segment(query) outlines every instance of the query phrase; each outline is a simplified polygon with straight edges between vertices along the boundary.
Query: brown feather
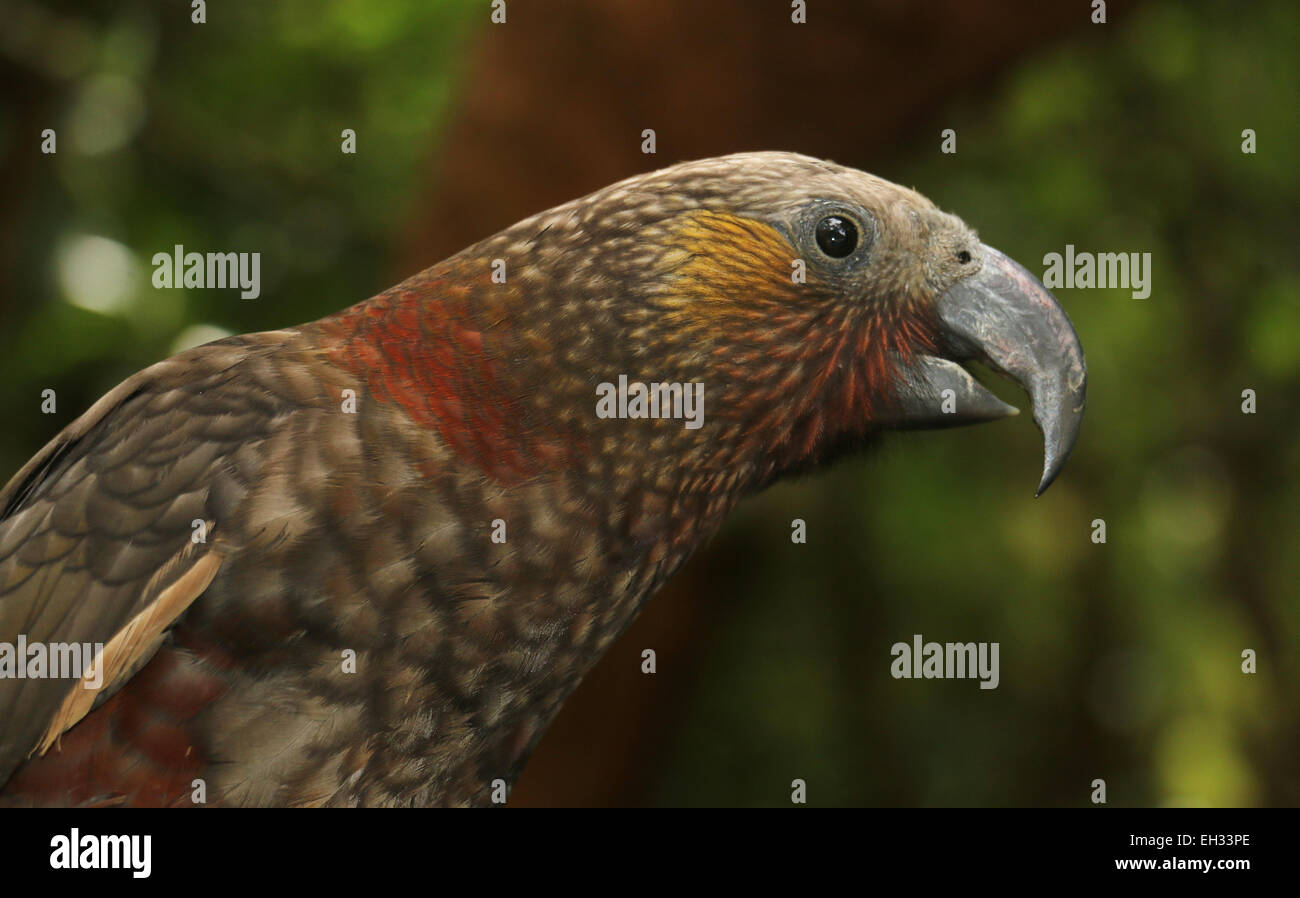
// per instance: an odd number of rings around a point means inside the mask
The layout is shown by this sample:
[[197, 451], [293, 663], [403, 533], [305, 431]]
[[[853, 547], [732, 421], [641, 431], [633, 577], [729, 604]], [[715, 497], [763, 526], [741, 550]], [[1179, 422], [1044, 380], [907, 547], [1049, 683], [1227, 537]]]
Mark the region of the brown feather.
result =
[[123, 679], [131, 674], [153, 655], [167, 630], [190, 605], [208, 587], [221, 565], [222, 557], [215, 551], [201, 557], [182, 575], [159, 593], [153, 601], [105, 644], [91, 669], [98, 672], [99, 686], [92, 686], [87, 672], [75, 683], [51, 719], [34, 752], [43, 755], [62, 735], [88, 713], [101, 693], [110, 692]]

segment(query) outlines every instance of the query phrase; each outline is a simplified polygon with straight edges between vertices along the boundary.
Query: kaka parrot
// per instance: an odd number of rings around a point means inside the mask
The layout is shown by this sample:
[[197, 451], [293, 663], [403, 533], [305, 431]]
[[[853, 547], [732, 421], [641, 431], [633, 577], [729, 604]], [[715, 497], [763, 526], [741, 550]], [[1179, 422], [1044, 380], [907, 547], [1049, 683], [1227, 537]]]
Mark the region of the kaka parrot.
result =
[[[864, 445], [884, 431], [970, 424], [1015, 414], [961, 367], [968, 359], [984, 362], [1027, 390], [1046, 445], [1039, 492], [1059, 473], [1078, 435], [1085, 397], [1085, 359], [1068, 317], [1034, 276], [919, 194], [855, 169], [790, 153], [756, 152], [685, 163], [623, 181], [515, 224], [372, 298], [308, 325], [226, 338], [173, 356], [128, 378], [57, 435], [0, 491], [0, 805], [191, 805], [199, 793], [210, 805], [487, 805], [495, 785], [512, 783], [565, 698], [652, 594], [746, 495]], [[601, 385], [618, 382], [697, 391], [702, 415], [685, 422], [667, 396], [657, 417], [619, 401], [617, 414], [597, 414]], [[90, 646], [75, 676], [41, 675], [33, 647]]]

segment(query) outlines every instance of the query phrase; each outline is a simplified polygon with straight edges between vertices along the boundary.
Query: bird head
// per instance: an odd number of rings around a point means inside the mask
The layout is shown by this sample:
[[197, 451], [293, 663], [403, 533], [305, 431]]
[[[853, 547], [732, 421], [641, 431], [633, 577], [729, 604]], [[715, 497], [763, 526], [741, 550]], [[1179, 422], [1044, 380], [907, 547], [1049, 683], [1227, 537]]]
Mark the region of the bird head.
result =
[[[644, 482], [672, 475], [709, 488], [745, 491], [859, 445], [883, 431], [965, 425], [1017, 413], [974, 379], [962, 363], [981, 360], [1027, 390], [1047, 447], [1039, 493], [1056, 477], [1075, 442], [1084, 405], [1085, 369], [1081, 347], [1065, 313], [1034, 275], [979, 239], [971, 228], [915, 192], [860, 171], [796, 154], [761, 151], [690, 162], [629, 179], [518, 223], [390, 291], [391, 299], [420, 296], [424, 314], [446, 319], [445, 337], [461, 356], [439, 368], [425, 390], [452, 394], [457, 439], [467, 430], [482, 435], [481, 463], [508, 444], [522, 474], [553, 464], [576, 466], [590, 474], [637, 471]], [[700, 386], [704, 412], [697, 428], [671, 416], [599, 415], [599, 389], [620, 384]]]

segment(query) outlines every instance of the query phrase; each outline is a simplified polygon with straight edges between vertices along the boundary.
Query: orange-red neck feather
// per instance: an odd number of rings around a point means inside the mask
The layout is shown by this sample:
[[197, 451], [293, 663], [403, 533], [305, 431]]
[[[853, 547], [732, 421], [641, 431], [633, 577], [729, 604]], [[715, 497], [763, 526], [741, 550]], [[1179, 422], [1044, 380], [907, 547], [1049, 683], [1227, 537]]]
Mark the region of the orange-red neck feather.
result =
[[[793, 279], [795, 251], [776, 227], [718, 212], [697, 212], [656, 233], [657, 251], [638, 281], [553, 291], [536, 275], [493, 284], [490, 259], [470, 250], [322, 323], [332, 342], [331, 360], [363, 379], [376, 402], [398, 405], [419, 426], [435, 430], [462, 461], [505, 483], [569, 471], [593, 476], [614, 469], [636, 483], [670, 483], [698, 491], [748, 491], [790, 470], [810, 465], [870, 434], [874, 416], [891, 400], [895, 361], [932, 348], [932, 327], [919, 298], [891, 296], [844, 297], [811, 273], [803, 284]], [[610, 420], [596, 418], [596, 384], [616, 381], [621, 373], [631, 380], [704, 384], [705, 426], [687, 430], [679, 420]]]

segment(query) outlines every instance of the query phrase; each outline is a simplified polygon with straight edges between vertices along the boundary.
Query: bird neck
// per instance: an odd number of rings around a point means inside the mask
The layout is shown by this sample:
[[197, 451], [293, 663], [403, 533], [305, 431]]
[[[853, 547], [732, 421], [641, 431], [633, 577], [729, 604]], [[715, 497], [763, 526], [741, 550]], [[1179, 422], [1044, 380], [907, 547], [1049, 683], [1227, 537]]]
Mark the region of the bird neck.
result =
[[742, 297], [746, 281], [737, 277], [733, 290], [679, 266], [677, 284], [709, 284], [709, 296], [690, 296], [688, 287], [635, 298], [551, 294], [544, 284], [493, 282], [491, 259], [462, 254], [317, 324], [328, 333], [332, 360], [364, 380], [374, 401], [399, 406], [418, 426], [435, 431], [461, 461], [504, 485], [560, 476], [589, 479], [614, 502], [634, 493], [701, 499], [711, 508], [729, 508], [736, 498], [860, 444], [870, 436], [877, 411], [890, 402], [894, 363], [927, 343], [918, 322], [880, 322], [866, 309], [822, 302], [797, 290], [757, 302]]

